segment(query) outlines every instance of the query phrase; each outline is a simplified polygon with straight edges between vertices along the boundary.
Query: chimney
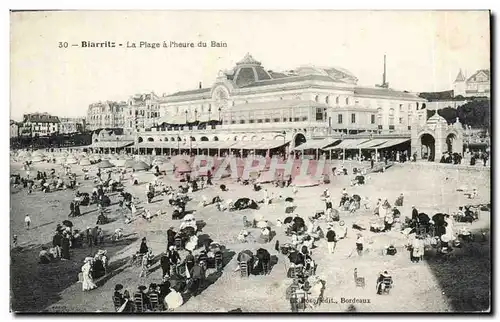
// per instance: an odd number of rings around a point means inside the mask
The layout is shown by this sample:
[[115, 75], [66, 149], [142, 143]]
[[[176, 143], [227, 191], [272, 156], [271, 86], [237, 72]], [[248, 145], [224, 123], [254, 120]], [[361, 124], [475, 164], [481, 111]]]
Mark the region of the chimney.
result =
[[202, 89], [202, 82], [199, 82], [199, 89]]
[[386, 86], [386, 55], [384, 55], [384, 65], [383, 80], [382, 85], [385, 86]]

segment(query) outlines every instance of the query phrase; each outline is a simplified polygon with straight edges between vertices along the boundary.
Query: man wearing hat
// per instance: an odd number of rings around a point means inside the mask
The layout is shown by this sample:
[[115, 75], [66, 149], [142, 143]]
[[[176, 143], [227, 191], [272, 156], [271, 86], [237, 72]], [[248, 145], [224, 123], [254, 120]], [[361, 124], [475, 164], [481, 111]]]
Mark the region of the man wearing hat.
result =
[[169, 248], [175, 244], [175, 239], [176, 233], [173, 226], [171, 226], [167, 231], [167, 248]]
[[114, 294], [114, 299], [115, 305], [118, 304], [118, 300], [120, 304], [121, 307], [125, 301], [125, 300], [122, 293], [121, 292], [123, 289], [124, 288], [122, 284], [117, 284], [115, 285]]
[[412, 220], [416, 222], [418, 222], [418, 211], [414, 205], [412, 205]]
[[163, 278], [168, 277], [170, 274], [170, 260], [166, 253], [163, 253], [160, 258], [160, 265], [162, 270], [162, 274]]
[[331, 226], [328, 226], [328, 230], [326, 236], [328, 248], [328, 252], [331, 254], [335, 252], [334, 251], [336, 246], [336, 235], [334, 231]]

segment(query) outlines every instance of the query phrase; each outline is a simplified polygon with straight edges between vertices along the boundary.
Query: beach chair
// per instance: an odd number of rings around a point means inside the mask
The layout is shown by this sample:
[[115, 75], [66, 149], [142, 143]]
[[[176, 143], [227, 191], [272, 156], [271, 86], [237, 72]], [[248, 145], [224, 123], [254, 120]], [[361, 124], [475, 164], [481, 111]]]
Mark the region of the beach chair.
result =
[[112, 298], [114, 306], [116, 313], [120, 309], [122, 305], [121, 300], [119, 297], [113, 296]]
[[215, 267], [217, 271], [221, 271], [223, 267], [223, 258], [222, 253], [216, 253], [215, 256]]
[[240, 271], [241, 277], [245, 277], [245, 278], [249, 276], [249, 270], [248, 263], [246, 262], [239, 262]]
[[134, 303], [136, 310], [136, 312], [141, 312], [139, 313], [146, 312], [147, 309], [144, 303], [144, 298], [142, 293], [138, 292], [134, 294]]
[[306, 307], [306, 303], [307, 293], [302, 290], [296, 290], [291, 296], [291, 302], [292, 300], [295, 304], [297, 312], [298, 311], [305, 311]]
[[426, 228], [424, 227], [416, 227], [416, 235], [418, 236], [422, 236], [426, 234]]
[[151, 305], [151, 310], [155, 312], [156, 312], [161, 310], [161, 306], [159, 302], [159, 295], [156, 293], [150, 293], [149, 296], [150, 301]]
[[265, 275], [269, 274], [270, 270], [270, 262], [262, 262], [262, 274]]
[[182, 250], [183, 248], [182, 238], [180, 237], [176, 237], [174, 243], [177, 250]]
[[295, 267], [290, 267], [289, 270], [288, 274], [287, 274], [289, 278], [298, 278], [301, 274], [302, 276], [303, 268], [302, 266], [293, 266]]
[[377, 287], [380, 287], [380, 293], [378, 294], [389, 294], [390, 291], [393, 287], [393, 283], [392, 278], [391, 278], [387, 277], [389, 278], [385, 278], [378, 284], [381, 284]]

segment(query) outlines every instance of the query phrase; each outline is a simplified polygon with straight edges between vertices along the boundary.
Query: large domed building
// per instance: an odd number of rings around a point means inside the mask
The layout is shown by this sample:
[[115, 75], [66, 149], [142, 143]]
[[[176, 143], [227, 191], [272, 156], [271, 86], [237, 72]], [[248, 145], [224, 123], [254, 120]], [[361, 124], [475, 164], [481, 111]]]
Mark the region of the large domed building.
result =
[[425, 100], [412, 93], [394, 90], [384, 81], [382, 86], [367, 87], [359, 86], [357, 77], [348, 70], [338, 67], [301, 66], [292, 70], [279, 72], [267, 69], [251, 55], [247, 54], [230, 69], [219, 72], [211, 86], [177, 92], [159, 98], [160, 117], [157, 126], [149, 129], [141, 129], [137, 132], [135, 148], [144, 153], [162, 153], [166, 150], [179, 150], [186, 149], [211, 154], [222, 151], [243, 150], [270, 150], [281, 149], [285, 151], [312, 149], [318, 150], [337, 145], [340, 140], [352, 138], [366, 138], [362, 145], [356, 145], [356, 139], [349, 144], [339, 145], [351, 149], [367, 149], [388, 148], [394, 145], [406, 144], [409, 153], [412, 124], [425, 123]]

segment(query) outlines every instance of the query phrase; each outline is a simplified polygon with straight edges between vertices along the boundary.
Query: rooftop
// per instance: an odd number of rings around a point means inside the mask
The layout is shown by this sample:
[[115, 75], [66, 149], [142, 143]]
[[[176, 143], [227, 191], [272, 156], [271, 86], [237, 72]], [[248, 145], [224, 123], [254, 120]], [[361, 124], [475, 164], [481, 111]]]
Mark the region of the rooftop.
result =
[[60, 121], [58, 117], [57, 116], [53, 116], [49, 114], [45, 113], [35, 113], [31, 114], [26, 114], [22, 117], [24, 122], [39, 123], [60, 123]]
[[481, 69], [479, 70], [478, 70], [471, 76], [467, 79], [467, 82], [472, 82], [476, 81], [475, 79], [479, 74], [484, 73], [487, 77], [487, 81], [490, 81], [490, 70], [488, 69]]
[[376, 96], [387, 97], [400, 98], [415, 99], [425, 101], [425, 100], [412, 93], [404, 91], [399, 91], [392, 89], [388, 88], [362, 87], [356, 87], [354, 90], [355, 95], [364, 96], [362, 95], [371, 96]]

